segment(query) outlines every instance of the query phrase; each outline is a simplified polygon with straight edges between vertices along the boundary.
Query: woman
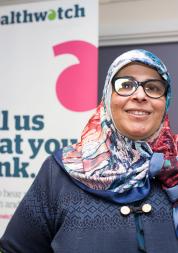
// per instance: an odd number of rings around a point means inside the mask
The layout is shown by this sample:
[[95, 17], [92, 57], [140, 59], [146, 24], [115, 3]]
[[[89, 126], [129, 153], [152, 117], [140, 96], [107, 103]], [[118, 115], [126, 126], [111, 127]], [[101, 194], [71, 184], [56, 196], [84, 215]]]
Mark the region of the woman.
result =
[[170, 77], [165, 66], [158, 57], [145, 50], [132, 50], [123, 54], [116, 59], [109, 69], [104, 88], [103, 98], [95, 113], [88, 123], [83, 132], [80, 142], [57, 152], [45, 161], [36, 179], [19, 206], [9, 224], [5, 233], [0, 242], [2, 252], [13, 253], [48, 253], [52, 252], [59, 253], [137, 253], [141, 252], [154, 253], [178, 253], [177, 227], [178, 219], [177, 201], [178, 197], [178, 151], [178, 136], [172, 134], [169, 125], [167, 114], [170, 101], [171, 91]]

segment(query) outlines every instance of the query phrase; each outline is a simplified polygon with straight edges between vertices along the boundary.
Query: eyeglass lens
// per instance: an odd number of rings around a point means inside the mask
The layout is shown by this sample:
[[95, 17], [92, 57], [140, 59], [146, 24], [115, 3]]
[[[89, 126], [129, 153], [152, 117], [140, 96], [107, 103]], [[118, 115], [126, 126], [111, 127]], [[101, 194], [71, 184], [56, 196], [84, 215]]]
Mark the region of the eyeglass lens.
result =
[[114, 86], [115, 90], [119, 95], [124, 96], [129, 96], [133, 94], [137, 89], [140, 84], [143, 88], [147, 96], [154, 98], [158, 98], [164, 95], [166, 90], [166, 85], [160, 80], [147, 80], [143, 82], [140, 82], [140, 83], [135, 80], [129, 79], [130, 78], [126, 78], [122, 77], [124, 78], [117, 78], [113, 80], [114, 82]]

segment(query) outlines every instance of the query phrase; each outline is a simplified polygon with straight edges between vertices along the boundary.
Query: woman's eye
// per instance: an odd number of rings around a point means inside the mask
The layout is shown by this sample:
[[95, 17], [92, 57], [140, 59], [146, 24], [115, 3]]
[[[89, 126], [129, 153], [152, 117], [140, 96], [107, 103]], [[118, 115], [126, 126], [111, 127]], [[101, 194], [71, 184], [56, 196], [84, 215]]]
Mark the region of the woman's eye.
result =
[[133, 87], [133, 83], [131, 82], [126, 82], [122, 83], [122, 88], [125, 89], [132, 89]]
[[162, 90], [160, 86], [154, 84], [150, 84], [146, 86], [146, 90], [152, 92], [160, 92]]
[[147, 90], [152, 91], [157, 91], [158, 89], [159, 88], [153, 85], [150, 85], [146, 87]]

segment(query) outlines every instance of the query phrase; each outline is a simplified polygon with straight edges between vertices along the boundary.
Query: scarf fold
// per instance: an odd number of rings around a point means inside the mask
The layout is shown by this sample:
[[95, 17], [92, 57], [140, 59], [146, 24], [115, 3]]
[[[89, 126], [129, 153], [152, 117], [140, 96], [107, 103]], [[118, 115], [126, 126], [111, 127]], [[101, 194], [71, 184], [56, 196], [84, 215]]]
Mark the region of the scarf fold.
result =
[[[171, 88], [170, 87], [170, 77], [164, 64], [156, 56], [145, 50], [132, 50], [122, 55], [115, 60], [109, 69], [105, 84], [103, 96], [102, 100], [95, 113], [91, 118], [85, 128], [81, 137], [81, 141], [76, 144], [64, 148], [62, 159], [65, 171], [69, 174], [76, 184], [84, 190], [117, 203], [129, 203], [143, 199], [150, 193], [150, 178], [157, 177], [160, 181], [164, 190], [166, 191], [170, 199], [173, 203], [173, 215], [176, 233], [178, 237], [178, 135], [174, 135], [171, 131], [168, 118], [166, 114], [170, 101]], [[112, 78], [119, 70], [122, 67], [131, 62], [141, 62], [155, 68], [159, 73], [169, 84], [166, 99], [166, 107], [164, 120], [156, 133], [148, 139], [144, 141], [134, 141], [122, 135], [116, 128], [111, 115], [110, 104], [112, 90], [111, 83]]]
[[[89, 188], [96, 190], [109, 191], [111, 195], [114, 193], [114, 199], [117, 194], [118, 196], [118, 202], [121, 195], [125, 194], [127, 191], [127, 201], [132, 202], [134, 198], [138, 200], [142, 199], [145, 194], [149, 192], [148, 179], [148, 174], [149, 162], [153, 153], [148, 143], [141, 141], [136, 142], [128, 139], [129, 138], [122, 136], [117, 130], [113, 131], [111, 119], [108, 121], [105, 116], [106, 112], [104, 112], [103, 104], [101, 103], [97, 110], [97, 112], [90, 120], [83, 132], [81, 142], [69, 147], [64, 148], [63, 153], [63, 161], [66, 171], [75, 179]], [[140, 189], [145, 187], [144, 190]]]

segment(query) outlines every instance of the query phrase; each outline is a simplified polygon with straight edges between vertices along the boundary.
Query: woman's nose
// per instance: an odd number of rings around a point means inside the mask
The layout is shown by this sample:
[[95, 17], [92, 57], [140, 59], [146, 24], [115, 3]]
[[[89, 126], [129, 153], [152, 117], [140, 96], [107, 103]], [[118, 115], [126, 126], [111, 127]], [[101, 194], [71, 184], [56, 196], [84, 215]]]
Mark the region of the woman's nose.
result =
[[146, 99], [148, 98], [142, 86], [139, 86], [132, 96], [134, 100], [135, 99], [136, 99], [140, 101], [144, 100], [148, 100]]

